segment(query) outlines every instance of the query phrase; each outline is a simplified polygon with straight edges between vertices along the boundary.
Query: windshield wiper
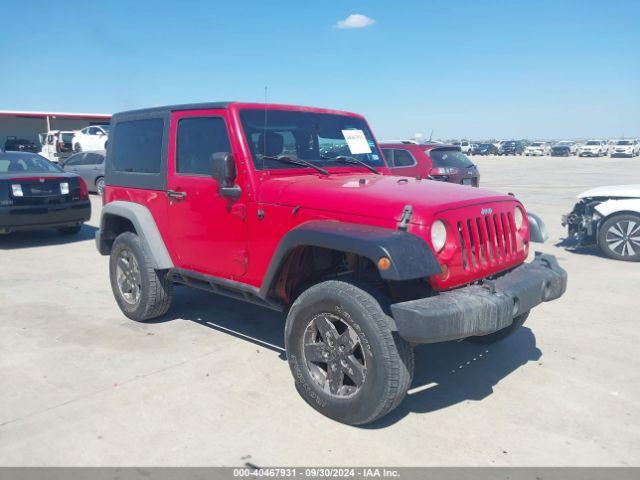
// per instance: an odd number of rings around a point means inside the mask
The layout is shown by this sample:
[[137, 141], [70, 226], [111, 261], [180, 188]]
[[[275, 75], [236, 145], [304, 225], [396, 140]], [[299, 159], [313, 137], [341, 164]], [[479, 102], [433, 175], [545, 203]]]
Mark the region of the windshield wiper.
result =
[[262, 158], [277, 161], [284, 163], [293, 164], [302, 166], [306, 166], [312, 168], [325, 175], [329, 176], [330, 174], [328, 171], [312, 163], [305, 160], [299, 159], [295, 159], [285, 155], [279, 156], [273, 156], [263, 155]]
[[332, 157], [324, 156], [321, 158], [333, 160], [337, 162], [352, 164], [357, 164], [363, 166], [375, 174], [380, 175], [381, 173], [376, 169], [372, 166], [363, 161], [360, 160], [354, 157], [348, 156], [340, 156]]

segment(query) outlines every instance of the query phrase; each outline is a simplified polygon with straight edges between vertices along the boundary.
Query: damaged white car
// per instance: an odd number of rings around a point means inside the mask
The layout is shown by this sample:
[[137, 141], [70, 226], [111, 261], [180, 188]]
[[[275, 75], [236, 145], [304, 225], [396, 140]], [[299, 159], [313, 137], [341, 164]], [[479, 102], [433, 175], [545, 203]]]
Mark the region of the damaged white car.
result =
[[579, 200], [572, 212], [562, 217], [562, 226], [568, 226], [569, 237], [578, 241], [581, 246], [592, 245], [597, 245], [606, 256], [614, 259], [628, 261], [640, 261], [640, 184], [626, 185], [599, 187], [582, 193], [577, 196]]

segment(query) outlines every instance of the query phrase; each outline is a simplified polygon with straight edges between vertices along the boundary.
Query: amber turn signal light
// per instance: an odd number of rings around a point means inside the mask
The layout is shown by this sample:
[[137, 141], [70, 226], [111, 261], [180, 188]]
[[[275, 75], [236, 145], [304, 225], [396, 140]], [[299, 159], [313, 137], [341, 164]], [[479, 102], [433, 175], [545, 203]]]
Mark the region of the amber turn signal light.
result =
[[388, 270], [391, 266], [391, 261], [389, 258], [385, 257], [381, 257], [378, 261], [378, 268], [381, 270]]
[[450, 273], [449, 268], [447, 264], [443, 264], [441, 265], [440, 266], [442, 271], [440, 276], [443, 281], [448, 279]]

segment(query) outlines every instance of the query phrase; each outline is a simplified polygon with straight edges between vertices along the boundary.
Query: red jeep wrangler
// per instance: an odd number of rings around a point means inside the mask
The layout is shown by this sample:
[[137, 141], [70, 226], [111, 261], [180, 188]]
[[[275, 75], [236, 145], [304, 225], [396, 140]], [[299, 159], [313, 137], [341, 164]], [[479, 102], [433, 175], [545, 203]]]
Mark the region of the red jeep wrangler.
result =
[[468, 338], [482, 343], [500, 340], [521, 326], [534, 306], [563, 295], [568, 277], [553, 256], [538, 254], [532, 262], [525, 265], [531, 236], [539, 225], [528, 221], [523, 206], [512, 197], [446, 183], [391, 176], [365, 118], [351, 113], [314, 108], [242, 103], [208, 103], [162, 107], [119, 113], [112, 118], [101, 225], [96, 237], [99, 253], [110, 256], [110, 278], [115, 299], [126, 316], [140, 322], [164, 315], [170, 307], [174, 284], [196, 287], [282, 311], [286, 314], [285, 343], [288, 360], [299, 392], [310, 405], [329, 417], [348, 424], [364, 424], [385, 415], [401, 402], [411, 384], [414, 365], [412, 345]]

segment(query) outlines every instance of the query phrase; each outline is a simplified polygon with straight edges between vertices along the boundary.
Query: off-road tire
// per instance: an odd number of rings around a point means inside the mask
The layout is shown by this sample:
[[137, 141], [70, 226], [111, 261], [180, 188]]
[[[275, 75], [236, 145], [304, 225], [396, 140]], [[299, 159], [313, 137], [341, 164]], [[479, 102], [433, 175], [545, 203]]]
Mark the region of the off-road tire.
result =
[[[398, 406], [405, 396], [413, 377], [414, 359], [412, 346], [392, 331], [393, 320], [385, 313], [387, 309], [386, 300], [369, 286], [350, 280], [330, 280], [312, 286], [299, 295], [288, 312], [285, 329], [285, 345], [289, 364], [298, 391], [307, 403], [324, 415], [345, 424], [356, 425], [366, 424], [382, 417]], [[365, 360], [366, 372], [364, 380], [358, 390], [350, 396], [341, 396], [325, 391], [313, 377], [306, 360], [304, 348], [305, 333], [314, 320], [324, 313], [332, 314], [353, 329], [357, 333], [361, 346], [361, 353]]]
[[634, 255], [628, 254], [622, 255], [623, 252], [628, 253], [628, 250], [622, 250], [620, 254], [612, 248], [607, 241], [607, 234], [611, 227], [621, 222], [636, 222], [636, 231], [632, 234], [634, 239], [640, 235], [640, 230], [637, 230], [639, 224], [640, 226], [640, 215], [630, 214], [620, 214], [613, 216], [607, 220], [600, 226], [597, 237], [598, 245], [603, 254], [610, 258], [618, 260], [636, 262], [640, 261], [640, 249], [636, 243], [631, 243]]
[[474, 343], [485, 344], [492, 344], [503, 340], [515, 333], [524, 324], [528, 317], [530, 312], [529, 311], [514, 318], [512, 324], [502, 329], [488, 335], [468, 337], [466, 340]]
[[[133, 320], [142, 322], [162, 316], [169, 310], [173, 295], [173, 284], [168, 278], [166, 270], [155, 270], [152, 264], [150, 255], [146, 252], [140, 239], [134, 232], [124, 232], [119, 235], [114, 242], [111, 253], [109, 267], [111, 287], [118, 306], [127, 317]], [[139, 300], [133, 305], [127, 302], [120, 292], [116, 276], [117, 263], [121, 253], [125, 248], [136, 259], [140, 274], [140, 291]]]
[[78, 225], [62, 227], [58, 228], [58, 230], [61, 234], [68, 235], [73, 235], [79, 233], [82, 227], [82, 224]]

